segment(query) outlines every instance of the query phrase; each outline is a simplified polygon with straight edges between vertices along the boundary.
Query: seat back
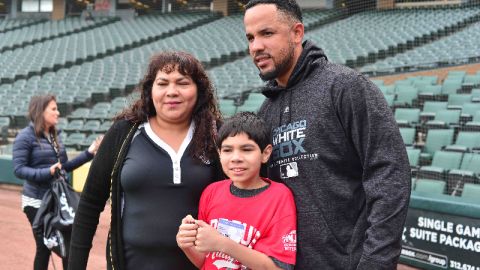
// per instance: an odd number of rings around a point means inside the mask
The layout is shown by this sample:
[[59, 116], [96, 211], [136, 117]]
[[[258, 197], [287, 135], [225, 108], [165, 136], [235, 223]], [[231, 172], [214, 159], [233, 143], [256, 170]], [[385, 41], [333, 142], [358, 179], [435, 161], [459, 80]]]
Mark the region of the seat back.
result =
[[442, 147], [453, 144], [452, 143], [454, 134], [454, 130], [452, 129], [440, 129], [436, 130], [430, 130], [428, 131], [426, 140], [423, 152], [428, 153], [433, 155], [436, 151], [441, 150]]
[[465, 183], [463, 189], [462, 195], [461, 196], [462, 198], [477, 199], [477, 200], [480, 199], [480, 184]]
[[445, 190], [446, 184], [446, 182], [438, 180], [422, 179], [417, 179], [415, 185], [415, 191], [433, 194], [443, 194]]
[[457, 169], [459, 168], [462, 161], [463, 153], [459, 152], [458, 152], [436, 151], [433, 157], [432, 164], [432, 166], [442, 168], [446, 170]]

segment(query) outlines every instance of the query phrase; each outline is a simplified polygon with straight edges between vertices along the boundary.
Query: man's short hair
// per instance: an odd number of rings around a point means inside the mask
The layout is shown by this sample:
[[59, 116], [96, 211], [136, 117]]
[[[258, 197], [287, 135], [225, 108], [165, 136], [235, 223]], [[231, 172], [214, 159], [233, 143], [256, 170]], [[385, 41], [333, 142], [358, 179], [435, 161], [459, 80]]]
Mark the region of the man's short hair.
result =
[[295, 0], [250, 0], [245, 6], [245, 10], [249, 10], [248, 9], [260, 4], [272, 4], [276, 6], [279, 11], [280, 11], [289, 17], [292, 21], [297, 22], [303, 22], [302, 14], [301, 9]]
[[257, 144], [262, 152], [270, 142], [270, 132], [267, 127], [263, 120], [253, 113], [249, 112], [240, 112], [229, 118], [224, 122], [218, 132], [217, 139], [217, 145], [220, 150], [223, 141], [228, 137], [232, 137], [244, 133], [252, 140]]

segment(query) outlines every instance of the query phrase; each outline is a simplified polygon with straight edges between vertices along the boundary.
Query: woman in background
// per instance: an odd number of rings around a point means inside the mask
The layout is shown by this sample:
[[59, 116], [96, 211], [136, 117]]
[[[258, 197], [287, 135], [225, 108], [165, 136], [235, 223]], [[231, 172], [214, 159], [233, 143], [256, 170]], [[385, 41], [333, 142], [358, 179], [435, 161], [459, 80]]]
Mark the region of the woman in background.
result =
[[[13, 159], [14, 173], [18, 178], [27, 180], [23, 184], [22, 201], [22, 207], [31, 225], [40, 206], [42, 198], [46, 191], [50, 189], [56, 169], [62, 169], [69, 172], [79, 167], [93, 158], [102, 139], [98, 139], [92, 143], [88, 149], [82, 152], [74, 159], [68, 160], [65, 148], [60, 138], [59, 132], [56, 127], [58, 120], [60, 114], [58, 110], [55, 96], [52, 95], [32, 96], [29, 106], [29, 117], [31, 121], [27, 127], [20, 131], [15, 140], [13, 146]], [[34, 236], [36, 245], [36, 252], [34, 262], [34, 270], [47, 270], [49, 258], [52, 252], [45, 246], [43, 239], [43, 235], [34, 232]], [[67, 257], [62, 260], [64, 269], [67, 269], [68, 255], [67, 250]], [[66, 231], [64, 237], [68, 248], [69, 237], [69, 233]]]

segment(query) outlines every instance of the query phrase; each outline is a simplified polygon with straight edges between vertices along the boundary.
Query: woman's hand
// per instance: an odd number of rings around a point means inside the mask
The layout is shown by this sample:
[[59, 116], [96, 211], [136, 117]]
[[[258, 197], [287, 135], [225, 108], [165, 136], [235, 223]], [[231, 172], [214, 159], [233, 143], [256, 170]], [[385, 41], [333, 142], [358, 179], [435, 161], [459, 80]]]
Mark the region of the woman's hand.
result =
[[103, 139], [103, 135], [101, 135], [96, 138], [89, 147], [87, 151], [91, 154], [95, 155], [98, 150], [99, 147]]
[[197, 232], [198, 226], [195, 222], [195, 219], [190, 215], [188, 215], [184, 218], [183, 218], [176, 237], [177, 243], [178, 246], [182, 249], [193, 247], [196, 239]]
[[58, 162], [56, 163], [50, 167], [50, 174], [53, 176], [54, 175], [57, 168], [60, 169], [62, 168], [62, 166], [60, 162]]

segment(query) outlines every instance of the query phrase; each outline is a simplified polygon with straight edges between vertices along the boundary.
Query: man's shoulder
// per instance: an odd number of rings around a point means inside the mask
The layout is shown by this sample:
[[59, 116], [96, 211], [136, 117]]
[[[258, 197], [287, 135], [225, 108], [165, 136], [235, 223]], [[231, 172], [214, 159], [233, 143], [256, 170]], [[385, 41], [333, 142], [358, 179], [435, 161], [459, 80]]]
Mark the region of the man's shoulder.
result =
[[350, 78], [352, 79], [361, 77], [363, 75], [357, 71], [351, 68], [344, 65], [328, 62], [324, 67], [323, 69], [317, 69], [316, 71], [316, 75], [319, 76], [330, 76], [334, 78]]
[[314, 81], [321, 81], [323, 84], [331, 86], [331, 89], [335, 90], [348, 91], [356, 89], [360, 86], [371, 88], [374, 84], [366, 76], [351, 68], [344, 65], [329, 62], [323, 69], [318, 69], [312, 77]]

